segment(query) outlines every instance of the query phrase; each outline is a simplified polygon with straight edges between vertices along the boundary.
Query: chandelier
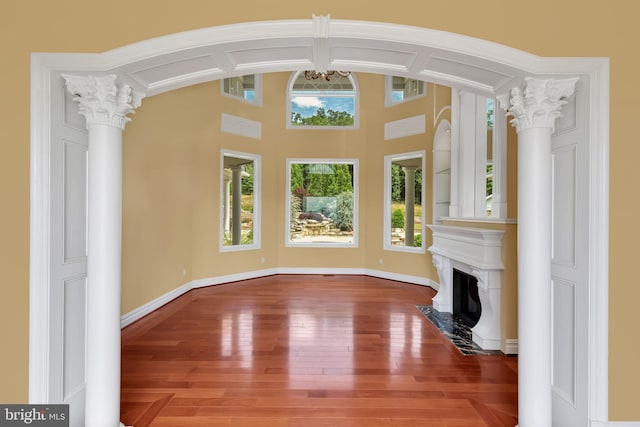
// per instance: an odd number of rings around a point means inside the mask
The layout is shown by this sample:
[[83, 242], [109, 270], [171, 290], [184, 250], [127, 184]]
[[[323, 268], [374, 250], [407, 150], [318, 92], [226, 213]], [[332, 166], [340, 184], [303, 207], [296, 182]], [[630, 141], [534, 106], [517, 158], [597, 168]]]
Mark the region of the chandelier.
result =
[[304, 75], [305, 79], [309, 80], [313, 80], [322, 79], [328, 81], [333, 77], [347, 77], [352, 73], [348, 71], [329, 70], [325, 72], [320, 72], [309, 70], [305, 70]]

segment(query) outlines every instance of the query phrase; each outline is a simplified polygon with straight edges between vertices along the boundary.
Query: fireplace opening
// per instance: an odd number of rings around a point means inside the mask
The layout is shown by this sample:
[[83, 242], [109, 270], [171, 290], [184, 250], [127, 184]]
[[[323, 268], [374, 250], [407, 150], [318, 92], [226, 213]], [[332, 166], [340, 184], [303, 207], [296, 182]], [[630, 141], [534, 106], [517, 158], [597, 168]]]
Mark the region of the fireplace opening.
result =
[[470, 327], [474, 327], [480, 319], [482, 310], [478, 291], [477, 278], [474, 276], [453, 268], [453, 315], [459, 318]]

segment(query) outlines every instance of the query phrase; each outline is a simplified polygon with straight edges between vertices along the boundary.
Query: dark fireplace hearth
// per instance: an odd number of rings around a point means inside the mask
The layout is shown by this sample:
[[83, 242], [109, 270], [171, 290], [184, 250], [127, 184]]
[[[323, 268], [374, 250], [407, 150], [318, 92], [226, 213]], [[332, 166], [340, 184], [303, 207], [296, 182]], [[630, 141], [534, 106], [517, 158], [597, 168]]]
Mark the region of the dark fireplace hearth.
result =
[[474, 276], [453, 268], [453, 315], [460, 318], [466, 324], [470, 327], [474, 327], [478, 322], [481, 316], [482, 310], [481, 304], [478, 292], [477, 278]]

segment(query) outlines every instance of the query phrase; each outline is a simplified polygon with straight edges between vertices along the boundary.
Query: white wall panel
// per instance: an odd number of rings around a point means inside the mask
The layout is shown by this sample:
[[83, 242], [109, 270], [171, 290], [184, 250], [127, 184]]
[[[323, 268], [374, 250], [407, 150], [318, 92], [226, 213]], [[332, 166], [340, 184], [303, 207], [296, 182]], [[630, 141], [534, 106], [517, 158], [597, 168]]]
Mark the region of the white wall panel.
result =
[[63, 214], [64, 228], [64, 262], [67, 263], [86, 259], [87, 252], [86, 238], [87, 224], [86, 220], [87, 216], [87, 145], [65, 141], [63, 145], [64, 167], [63, 189], [64, 195]]
[[86, 328], [86, 312], [85, 308], [87, 280], [85, 275], [80, 277], [74, 278], [65, 281], [64, 286], [64, 367], [63, 396], [65, 401], [71, 396], [84, 387], [85, 379]]
[[588, 79], [583, 76], [576, 86], [576, 93], [562, 109], [563, 118], [556, 120], [556, 130], [552, 138], [553, 178], [553, 233], [551, 274], [553, 283], [553, 372], [552, 378], [553, 392], [553, 425], [568, 427], [582, 427], [589, 424], [589, 384], [588, 380], [589, 360], [592, 355], [589, 350], [589, 227], [589, 189], [590, 170], [588, 144], [589, 138]]
[[414, 135], [423, 134], [426, 132], [426, 115], [420, 115], [385, 123], [384, 128], [384, 139], [387, 140], [405, 137]]
[[256, 121], [224, 113], [221, 114], [221, 131], [260, 140], [262, 139], [261, 128], [261, 122]]
[[553, 263], [574, 267], [576, 263], [576, 200], [577, 182], [576, 178], [577, 168], [577, 154], [575, 145], [571, 145], [553, 151], [553, 218], [553, 234], [552, 257]]
[[553, 305], [552, 309], [553, 323], [552, 327], [553, 339], [552, 384], [555, 392], [573, 405], [575, 398], [576, 362], [576, 350], [575, 323], [576, 315], [575, 292], [575, 284], [555, 278], [552, 282], [552, 291]]

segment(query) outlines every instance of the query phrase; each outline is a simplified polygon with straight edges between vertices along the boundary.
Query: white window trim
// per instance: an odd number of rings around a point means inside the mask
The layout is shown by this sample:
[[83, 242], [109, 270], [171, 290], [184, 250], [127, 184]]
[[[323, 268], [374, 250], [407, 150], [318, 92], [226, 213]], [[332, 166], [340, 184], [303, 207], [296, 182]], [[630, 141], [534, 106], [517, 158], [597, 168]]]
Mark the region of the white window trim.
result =
[[[219, 227], [219, 248], [220, 252], [232, 252], [261, 249], [261, 156], [257, 154], [247, 153], [226, 149], [220, 149], [220, 155], [219, 172], [220, 181], [219, 192], [220, 196]], [[225, 203], [224, 199], [226, 190], [224, 180], [224, 156], [228, 156], [245, 159], [252, 160], [254, 164], [253, 203], [253, 243], [246, 245], [236, 245], [224, 246], [224, 215]]]
[[428, 85], [426, 81], [423, 81], [424, 87], [424, 93], [407, 98], [405, 98], [399, 101], [394, 101], [392, 96], [393, 92], [392, 84], [392, 80], [394, 76], [388, 74], [385, 78], [385, 104], [384, 104], [386, 108], [394, 106], [399, 105], [419, 99], [427, 96], [428, 89]]
[[[243, 97], [236, 96], [225, 92], [224, 89], [224, 78], [220, 80], [220, 92], [222, 96], [228, 98], [248, 104], [253, 105], [260, 107], [262, 106], [262, 74], [254, 74], [254, 100], [252, 101], [248, 100]], [[232, 78], [231, 76], [227, 78]]]
[[[358, 248], [358, 234], [359, 200], [358, 193], [359, 181], [358, 177], [359, 173], [359, 163], [358, 159], [349, 159], [339, 158], [335, 159], [329, 158], [290, 158], [286, 160], [286, 183], [285, 192], [286, 196], [285, 205], [285, 247], [306, 248]], [[353, 164], [353, 195], [354, 199], [353, 210], [353, 241], [350, 243], [328, 243], [300, 242], [292, 242], [290, 232], [290, 219], [291, 193], [290, 189], [291, 185], [291, 163], [314, 164]]]
[[[384, 250], [411, 253], [422, 254], [426, 253], [425, 226], [425, 190], [426, 188], [424, 180], [425, 176], [426, 154], [425, 150], [411, 152], [394, 154], [384, 156], [384, 204], [383, 227], [383, 234]], [[421, 197], [422, 203], [420, 232], [422, 237], [422, 243], [421, 247], [413, 247], [392, 245], [391, 238], [391, 230], [392, 206], [391, 195], [392, 191], [391, 184], [391, 167], [393, 161], [417, 158], [421, 157], [421, 164], [423, 180], [422, 182]]]
[[304, 71], [298, 71], [293, 73], [292, 73], [287, 84], [286, 99], [286, 107], [287, 109], [285, 118], [286, 122], [286, 129], [319, 130], [359, 130], [359, 118], [360, 114], [359, 101], [359, 87], [356, 79], [353, 73], [348, 76], [351, 81], [354, 89], [354, 122], [353, 126], [317, 126], [295, 125], [291, 125], [291, 87], [300, 74], [304, 73]]

